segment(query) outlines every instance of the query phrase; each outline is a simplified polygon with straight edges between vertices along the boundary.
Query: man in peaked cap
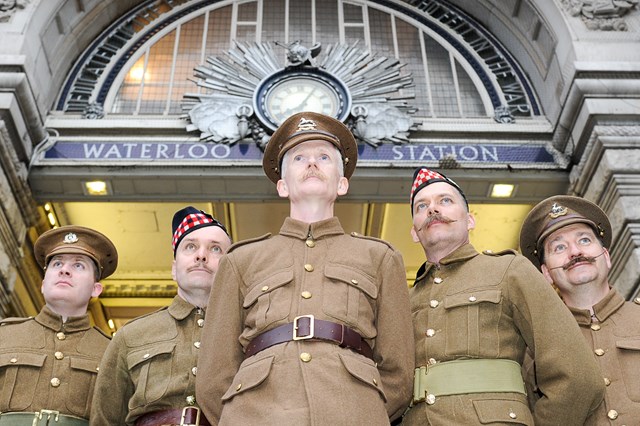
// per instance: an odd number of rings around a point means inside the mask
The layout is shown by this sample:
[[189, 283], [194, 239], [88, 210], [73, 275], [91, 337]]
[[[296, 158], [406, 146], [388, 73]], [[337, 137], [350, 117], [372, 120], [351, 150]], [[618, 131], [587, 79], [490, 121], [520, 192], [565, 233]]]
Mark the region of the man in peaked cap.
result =
[[92, 412], [91, 424], [101, 426], [126, 425], [146, 426], [177, 425], [207, 426], [211, 424], [201, 412], [195, 394], [195, 385], [197, 360], [200, 353], [201, 334], [210, 293], [220, 259], [232, 243], [224, 226], [211, 215], [189, 206], [175, 213], [172, 223], [172, 246], [174, 257], [171, 274], [178, 287], [177, 294], [170, 306], [130, 321], [116, 333], [104, 356], [97, 381]]
[[79, 226], [64, 226], [44, 232], [37, 240], [34, 247], [36, 261], [45, 270], [41, 289], [46, 304], [37, 316], [28, 318], [10, 318], [0, 322], [0, 381], [3, 385], [3, 395], [0, 399], [0, 425], [31, 426], [41, 426], [54, 423], [60, 426], [88, 426], [92, 394], [100, 360], [109, 342], [109, 337], [97, 328], [91, 326], [87, 308], [91, 298], [99, 296], [102, 291], [100, 280], [112, 275], [118, 264], [117, 250], [108, 238], [95, 230]]
[[[603, 374], [606, 387], [604, 402], [589, 420], [588, 424], [606, 425], [615, 424], [636, 424], [640, 418], [640, 298], [628, 303], [619, 292], [609, 284], [608, 275], [611, 265], [608, 249], [612, 240], [611, 225], [606, 215], [597, 205], [576, 196], [561, 195], [548, 198], [536, 205], [524, 220], [520, 235], [521, 252], [541, 271], [548, 282], [556, 287], [564, 302], [575, 319]], [[536, 396], [535, 381], [532, 379], [530, 395]]]
[[[410, 296], [416, 346], [413, 402], [403, 419], [403, 425], [471, 425], [490, 424], [583, 425], [586, 418], [601, 403], [604, 385], [597, 372], [597, 367], [584, 342], [576, 325], [554, 292], [527, 259], [510, 250], [498, 253], [478, 253], [469, 242], [469, 233], [476, 225], [461, 187], [439, 172], [421, 166], [415, 172], [410, 197], [413, 222], [411, 233], [414, 241], [422, 244], [427, 260], [419, 269]], [[529, 409], [521, 367], [527, 348], [537, 355], [539, 384], [544, 396], [537, 403], [533, 412]]]
[[277, 236], [269, 235], [235, 244], [221, 262], [209, 305], [212, 312], [205, 320], [203, 351], [208, 356], [200, 358], [196, 390], [206, 416], [222, 425], [389, 425], [389, 420], [400, 416], [410, 396], [413, 342], [405, 271], [401, 255], [386, 242], [354, 233], [346, 234], [333, 212], [336, 197], [346, 194], [357, 159], [357, 147], [352, 133], [339, 121], [317, 113], [303, 112], [288, 118], [273, 135], [266, 149], [263, 162], [265, 173], [276, 184], [278, 195], [290, 200], [290, 216], [286, 218]]

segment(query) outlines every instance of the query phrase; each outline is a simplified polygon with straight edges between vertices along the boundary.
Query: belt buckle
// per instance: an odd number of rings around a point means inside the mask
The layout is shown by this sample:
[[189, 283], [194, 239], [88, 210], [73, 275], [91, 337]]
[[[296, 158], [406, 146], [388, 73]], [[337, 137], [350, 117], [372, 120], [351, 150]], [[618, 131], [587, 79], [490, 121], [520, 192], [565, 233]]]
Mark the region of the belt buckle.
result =
[[[194, 406], [190, 406], [188, 407], [184, 407], [182, 410], [180, 425], [181, 426], [199, 426], [200, 424], [200, 417], [201, 411], [198, 407]], [[185, 421], [187, 414], [187, 410], [196, 410], [196, 416], [195, 423], [185, 423]]]
[[[295, 317], [293, 323], [293, 334], [292, 339], [293, 341], [310, 339], [314, 338], [315, 324], [314, 325], [315, 320], [314, 315], [308, 314], [310, 315], [303, 315]], [[298, 321], [302, 318], [308, 318], [310, 322], [309, 325], [309, 334], [304, 336], [298, 336]]]
[[48, 425], [50, 420], [51, 420], [53, 415], [56, 416], [52, 419], [57, 423], [59, 419], [59, 411], [43, 409], [36, 413], [32, 425], [37, 426], [42, 419], [46, 420], [45, 425]]

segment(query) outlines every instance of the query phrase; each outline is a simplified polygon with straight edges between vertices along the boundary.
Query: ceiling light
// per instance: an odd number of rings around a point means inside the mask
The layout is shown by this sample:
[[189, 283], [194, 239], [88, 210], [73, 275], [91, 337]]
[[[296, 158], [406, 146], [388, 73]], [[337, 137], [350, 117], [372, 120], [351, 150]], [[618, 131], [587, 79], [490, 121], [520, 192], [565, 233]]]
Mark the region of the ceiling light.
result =
[[512, 197], [513, 193], [514, 193], [515, 185], [511, 184], [493, 184], [491, 190], [490, 196], [493, 198], [507, 198]]
[[109, 186], [107, 182], [103, 181], [90, 181], [84, 183], [84, 189], [86, 195], [95, 196], [101, 196], [108, 195], [110, 191], [109, 190]]

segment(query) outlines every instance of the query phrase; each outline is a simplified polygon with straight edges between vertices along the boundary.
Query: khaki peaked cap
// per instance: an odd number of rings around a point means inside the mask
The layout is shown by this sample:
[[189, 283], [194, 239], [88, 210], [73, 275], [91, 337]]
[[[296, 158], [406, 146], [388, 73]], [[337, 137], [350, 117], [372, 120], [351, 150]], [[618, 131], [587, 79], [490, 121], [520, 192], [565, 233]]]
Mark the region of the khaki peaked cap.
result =
[[42, 268], [46, 268], [51, 258], [56, 255], [61, 254], [80, 254], [85, 255], [92, 259], [100, 270], [100, 279], [103, 279], [113, 274], [117, 267], [118, 261], [118, 254], [114, 245], [111, 240], [101, 233], [92, 229], [80, 226], [71, 225], [52, 229], [42, 234], [37, 240], [34, 246], [36, 260]]
[[263, 159], [263, 168], [267, 176], [272, 182], [277, 183], [281, 179], [280, 168], [283, 156], [290, 149], [304, 142], [315, 140], [320, 140], [328, 142], [335, 146], [341, 153], [344, 164], [344, 175], [348, 180], [354, 172], [357, 160], [357, 145], [352, 132], [343, 123], [332, 117], [314, 112], [302, 112], [293, 115], [285, 120], [274, 133], [271, 137], [266, 147]]
[[526, 257], [539, 269], [541, 268], [541, 257], [544, 240], [551, 234], [561, 228], [576, 223], [583, 223], [590, 226], [602, 241], [605, 248], [609, 248], [612, 240], [612, 230], [610, 222], [603, 210], [593, 203], [580, 197], [565, 195], [558, 195], [543, 200], [530, 211], [523, 223], [520, 234], [520, 247], [522, 254]]

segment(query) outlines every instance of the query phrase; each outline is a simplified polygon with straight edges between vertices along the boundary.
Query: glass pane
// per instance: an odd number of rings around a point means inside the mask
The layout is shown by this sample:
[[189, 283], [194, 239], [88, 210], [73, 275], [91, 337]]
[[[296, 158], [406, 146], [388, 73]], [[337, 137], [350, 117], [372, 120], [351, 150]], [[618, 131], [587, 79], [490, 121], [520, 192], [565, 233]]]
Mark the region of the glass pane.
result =
[[178, 114], [181, 112], [180, 105], [184, 92], [196, 92], [196, 85], [188, 79], [193, 77], [194, 66], [198, 66], [201, 58], [202, 42], [204, 27], [204, 16], [200, 16], [182, 25], [174, 74], [174, 80], [171, 95], [171, 100], [169, 114]]
[[247, 3], [243, 3], [238, 5], [238, 21], [250, 21], [255, 22], [257, 18], [257, 2], [249, 2]]
[[263, 7], [262, 30], [262, 42], [269, 42], [273, 43], [277, 41], [281, 42], [285, 42], [284, 20], [285, 8], [285, 0], [273, 0], [268, 2], [268, 7]]
[[289, 33], [289, 41], [300, 40], [304, 46], [311, 46], [313, 38], [313, 34], [311, 34], [312, 23], [311, 16], [311, 0], [296, 0], [289, 3], [290, 11], [289, 22], [290, 26]]
[[232, 10], [230, 5], [222, 8], [214, 10], [209, 13], [209, 20], [207, 38], [205, 53], [208, 56], [217, 55], [231, 48], [230, 31], [231, 33], [231, 22]]
[[457, 105], [456, 95], [452, 72], [449, 57], [449, 52], [431, 38], [425, 37], [425, 41], [430, 81], [430, 88], [432, 93], [433, 107], [434, 108], [433, 115], [439, 117], [460, 117]]
[[130, 114], [134, 112], [136, 108], [136, 103], [140, 88], [140, 84], [144, 75], [144, 54], [128, 71], [121, 86], [120, 87], [111, 110], [112, 113], [117, 114]]
[[344, 19], [345, 23], [363, 23], [362, 7], [358, 5], [353, 5], [348, 3], [344, 3], [343, 14], [344, 12]]
[[487, 116], [488, 114], [485, 110], [481, 100], [481, 98], [473, 82], [467, 73], [460, 64], [456, 60], [456, 70], [461, 97], [463, 116], [468, 117], [478, 117]]
[[398, 42], [399, 57], [401, 62], [406, 64], [402, 71], [412, 75], [415, 88], [413, 90], [416, 96], [415, 100], [409, 102], [418, 108], [418, 115], [423, 116], [429, 116], [431, 112], [428, 102], [428, 89], [426, 86], [426, 80], [419, 37], [420, 33], [415, 27], [400, 19], [395, 19]]
[[168, 95], [168, 90], [171, 74], [171, 66], [173, 59], [173, 53], [176, 34], [175, 30], [162, 38], [150, 48], [149, 59], [145, 75], [145, 80], [140, 108], [140, 113], [158, 114], [162, 114], [165, 108]]
[[393, 42], [393, 36], [391, 24], [391, 17], [389, 14], [373, 9], [369, 9], [369, 23], [370, 29], [375, 29], [374, 31], [370, 31], [371, 42], [373, 51], [387, 57], [395, 57]]
[[339, 23], [336, 17], [338, 16], [337, 7], [337, 0], [322, 2], [322, 4], [316, 3], [316, 11], [317, 41], [322, 44], [324, 52], [329, 45], [336, 45], [339, 41]]

